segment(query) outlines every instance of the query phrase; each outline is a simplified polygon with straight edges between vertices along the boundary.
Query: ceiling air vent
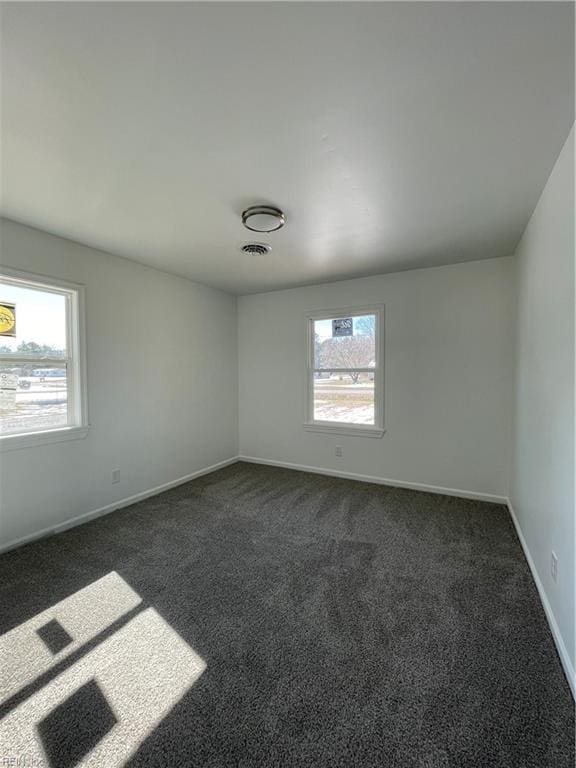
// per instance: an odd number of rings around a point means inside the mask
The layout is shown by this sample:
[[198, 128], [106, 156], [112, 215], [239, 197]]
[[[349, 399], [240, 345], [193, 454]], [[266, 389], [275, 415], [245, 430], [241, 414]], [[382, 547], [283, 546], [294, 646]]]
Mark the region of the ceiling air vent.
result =
[[240, 250], [244, 253], [254, 255], [265, 255], [271, 252], [271, 246], [266, 244], [258, 243], [249, 243], [242, 246]]

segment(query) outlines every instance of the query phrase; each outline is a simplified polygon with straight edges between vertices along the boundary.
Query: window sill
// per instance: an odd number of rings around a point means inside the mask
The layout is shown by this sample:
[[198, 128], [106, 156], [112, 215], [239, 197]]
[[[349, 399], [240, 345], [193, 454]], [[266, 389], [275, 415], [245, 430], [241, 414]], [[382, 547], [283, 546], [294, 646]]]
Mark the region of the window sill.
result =
[[312, 422], [306, 422], [303, 426], [306, 431], [328, 434], [345, 435], [375, 438], [382, 438], [385, 433], [384, 429], [378, 427], [340, 424]]
[[73, 440], [85, 438], [89, 432], [90, 426], [76, 426], [52, 430], [13, 435], [8, 435], [0, 437], [0, 452], [34, 447], [46, 444]]

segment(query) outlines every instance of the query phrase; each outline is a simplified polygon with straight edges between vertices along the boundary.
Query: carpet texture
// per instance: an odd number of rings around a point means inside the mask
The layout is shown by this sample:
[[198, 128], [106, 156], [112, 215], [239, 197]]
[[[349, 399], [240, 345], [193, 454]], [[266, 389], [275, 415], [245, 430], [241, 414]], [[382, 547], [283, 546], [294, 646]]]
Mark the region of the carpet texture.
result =
[[[215, 767], [230, 766], [444, 768], [574, 768], [574, 716], [572, 700], [534, 584], [506, 509], [502, 506], [255, 465], [239, 463], [107, 516], [0, 557], [2, 651], [16, 672], [2, 698], [2, 716], [10, 725], [9, 746], [0, 747], [0, 756], [38, 755], [45, 766], [69, 768], [73, 765]], [[83, 595], [89, 603], [85, 619], [78, 620]], [[125, 718], [125, 734], [114, 739]]]

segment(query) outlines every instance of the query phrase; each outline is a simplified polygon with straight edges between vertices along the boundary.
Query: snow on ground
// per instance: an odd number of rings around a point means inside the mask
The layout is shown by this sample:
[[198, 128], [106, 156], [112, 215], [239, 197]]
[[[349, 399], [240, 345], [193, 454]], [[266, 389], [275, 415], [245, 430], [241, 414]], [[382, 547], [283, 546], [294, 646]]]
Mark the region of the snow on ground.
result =
[[324, 401], [315, 403], [314, 414], [315, 420], [330, 421], [336, 421], [346, 423], [374, 424], [374, 409], [373, 405], [366, 405], [351, 407], [344, 405]]
[[0, 433], [8, 434], [18, 431], [36, 431], [54, 427], [62, 427], [67, 425], [67, 394], [66, 389], [46, 388], [41, 391], [27, 390], [17, 391], [15, 407], [0, 411]]

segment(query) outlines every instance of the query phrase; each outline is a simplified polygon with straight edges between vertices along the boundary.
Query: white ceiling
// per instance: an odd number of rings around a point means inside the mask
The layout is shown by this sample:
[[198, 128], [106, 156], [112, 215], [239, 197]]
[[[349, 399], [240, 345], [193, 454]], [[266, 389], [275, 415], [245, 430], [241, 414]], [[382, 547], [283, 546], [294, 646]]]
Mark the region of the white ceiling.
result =
[[[509, 254], [523, 231], [574, 119], [574, 6], [570, 3], [15, 3], [3, 5], [2, 100], [3, 157], [2, 210], [4, 216], [237, 294]], [[288, 224], [279, 232], [255, 237], [240, 225], [243, 207], [264, 201], [285, 210]], [[239, 254], [239, 246], [253, 239], [272, 244], [272, 254], [262, 257]]]

